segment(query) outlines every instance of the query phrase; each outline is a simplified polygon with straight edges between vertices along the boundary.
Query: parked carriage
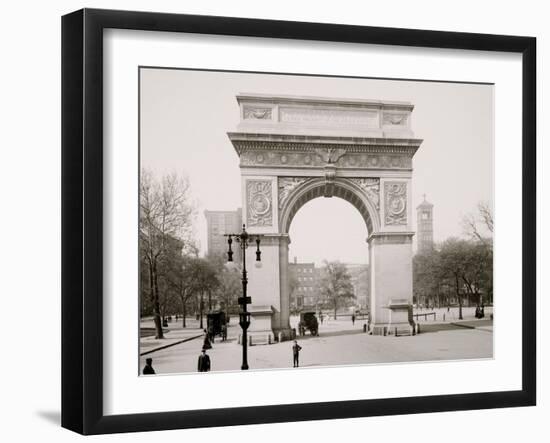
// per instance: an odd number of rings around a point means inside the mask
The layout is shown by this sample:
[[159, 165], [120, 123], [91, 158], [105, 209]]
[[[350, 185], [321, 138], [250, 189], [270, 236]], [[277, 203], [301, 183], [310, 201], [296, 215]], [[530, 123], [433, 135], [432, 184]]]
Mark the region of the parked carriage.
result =
[[318, 336], [319, 325], [316, 317], [315, 312], [300, 312], [300, 320], [298, 325], [299, 333], [302, 337], [306, 334], [306, 330], [309, 330], [312, 336]]
[[207, 314], [207, 330], [214, 336], [222, 334], [222, 330], [224, 325], [226, 325], [226, 316], [225, 312], [221, 311], [212, 311]]

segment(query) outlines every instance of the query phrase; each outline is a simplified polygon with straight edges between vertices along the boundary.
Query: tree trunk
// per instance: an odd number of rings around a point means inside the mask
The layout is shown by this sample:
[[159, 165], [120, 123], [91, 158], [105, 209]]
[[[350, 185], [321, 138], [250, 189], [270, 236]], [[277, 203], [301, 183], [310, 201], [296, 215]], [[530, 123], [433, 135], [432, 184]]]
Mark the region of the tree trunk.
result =
[[186, 300], [184, 296], [183, 295], [183, 290], [181, 296], [180, 294], [180, 298], [182, 305], [182, 313], [183, 311], [182, 326], [184, 328], [186, 328]]
[[463, 320], [462, 305], [462, 299], [460, 295], [459, 288], [459, 280], [457, 275], [455, 275], [456, 283], [456, 293], [458, 298], [459, 306], [459, 320]]
[[199, 308], [200, 316], [200, 325], [199, 325], [201, 329], [204, 329], [203, 322], [203, 315], [204, 303], [203, 298], [203, 294], [201, 291], [200, 298], [200, 304]]
[[162, 339], [164, 338], [163, 334], [161, 317], [160, 316], [160, 306], [158, 290], [158, 285], [156, 265], [154, 262], [150, 264], [150, 283], [152, 292], [153, 310], [155, 329], [156, 332], [155, 337], [157, 339]]
[[334, 305], [334, 320], [338, 319], [337, 318], [337, 303], [335, 300]]
[[187, 304], [185, 299], [183, 302], [183, 328], [186, 328], [186, 321], [187, 311], [186, 306]]

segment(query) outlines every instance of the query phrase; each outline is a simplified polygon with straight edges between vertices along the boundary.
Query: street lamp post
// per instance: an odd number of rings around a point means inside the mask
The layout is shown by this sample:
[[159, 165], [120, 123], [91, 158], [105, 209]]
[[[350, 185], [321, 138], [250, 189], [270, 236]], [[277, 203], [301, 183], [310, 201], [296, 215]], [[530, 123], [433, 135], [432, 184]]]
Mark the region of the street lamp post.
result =
[[[233, 262], [232, 242], [234, 237], [239, 246], [242, 254], [242, 279], [243, 296], [238, 299], [238, 304], [242, 306], [242, 310], [239, 314], [239, 323], [242, 329], [242, 345], [243, 353], [241, 370], [248, 370], [249, 368], [247, 360], [247, 330], [250, 324], [250, 313], [247, 309], [247, 305], [251, 303], [251, 297], [247, 297], [247, 288], [248, 280], [246, 266], [246, 250], [248, 246], [249, 239], [249, 235], [246, 231], [244, 223], [242, 232], [238, 234], [225, 234], [228, 239], [228, 262]], [[258, 236], [255, 241], [257, 246], [256, 253], [256, 261], [261, 262], [260, 239]]]

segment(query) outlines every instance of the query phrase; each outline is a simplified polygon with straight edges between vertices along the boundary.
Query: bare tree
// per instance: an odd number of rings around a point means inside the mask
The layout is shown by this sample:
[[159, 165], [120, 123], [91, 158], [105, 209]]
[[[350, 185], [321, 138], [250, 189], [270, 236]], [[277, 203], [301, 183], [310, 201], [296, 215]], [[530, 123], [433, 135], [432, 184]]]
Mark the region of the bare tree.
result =
[[417, 254], [413, 258], [413, 293], [419, 306], [424, 303], [433, 304], [436, 296], [439, 304], [439, 288], [440, 284], [439, 265], [440, 258], [439, 253], [435, 248], [424, 253]]
[[438, 269], [441, 274], [441, 278], [451, 277], [454, 283], [456, 295], [459, 305], [459, 320], [463, 320], [463, 307], [461, 289], [464, 277], [466, 273], [468, 241], [455, 238], [450, 238], [442, 243], [440, 254], [439, 253], [440, 260]]
[[476, 215], [469, 214], [463, 218], [463, 226], [466, 232], [473, 240], [479, 244], [479, 247], [474, 249], [473, 257], [471, 269], [475, 270], [469, 274], [476, 276], [471, 282], [464, 279], [469, 292], [476, 297], [477, 303], [482, 304], [482, 299], [477, 284], [481, 282], [487, 291], [488, 300], [492, 300], [492, 288], [493, 276], [492, 272], [493, 268], [492, 264], [493, 256], [493, 243], [494, 221], [492, 209], [488, 202], [478, 202]]
[[171, 271], [169, 275], [170, 283], [176, 290], [181, 304], [181, 308], [183, 316], [182, 321], [183, 328], [186, 328], [187, 308], [188, 302], [202, 290], [201, 283], [204, 264], [204, 260], [197, 257], [186, 256], [173, 261], [171, 265]]
[[483, 222], [487, 228], [491, 233], [491, 235], [494, 231], [494, 224], [493, 213], [491, 208], [487, 202], [480, 202], [478, 205], [478, 210], [480, 215]]
[[156, 338], [161, 339], [163, 336], [160, 306], [159, 279], [159, 265], [169, 249], [171, 239], [176, 239], [182, 242], [182, 249], [185, 250], [193, 247], [192, 236], [192, 222], [194, 214], [194, 208], [190, 200], [189, 184], [187, 179], [176, 174], [165, 175], [160, 179], [155, 178], [150, 171], [142, 170], [140, 184], [140, 252], [147, 267], [149, 279], [149, 292], [151, 297], [156, 334]]
[[462, 223], [464, 230], [469, 237], [486, 244], [492, 243], [492, 238], [494, 227], [494, 222], [492, 209], [488, 202], [479, 202], [477, 206], [477, 214], [470, 213], [463, 217]]

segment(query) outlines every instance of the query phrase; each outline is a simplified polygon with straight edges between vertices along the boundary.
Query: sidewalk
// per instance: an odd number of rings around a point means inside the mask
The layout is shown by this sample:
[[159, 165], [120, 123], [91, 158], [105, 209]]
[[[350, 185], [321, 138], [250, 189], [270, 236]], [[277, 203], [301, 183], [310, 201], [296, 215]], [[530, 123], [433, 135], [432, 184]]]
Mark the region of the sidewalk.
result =
[[[475, 307], [462, 307], [463, 320], [459, 320], [459, 307], [452, 307], [448, 310], [447, 308], [421, 309], [414, 309], [413, 315], [419, 314], [418, 317], [413, 317], [414, 321], [422, 325], [429, 323], [449, 323], [465, 321], [479, 321], [475, 317]], [[491, 314], [493, 313], [493, 307], [485, 307], [485, 316], [483, 320], [490, 319]], [[428, 315], [426, 320], [423, 316], [424, 314], [428, 314], [434, 312], [436, 313], [435, 321], [433, 315]]]
[[[154, 335], [144, 337], [140, 337], [140, 355], [145, 355], [155, 351], [161, 349], [203, 336], [203, 331], [199, 326], [199, 322], [194, 319], [186, 318], [186, 328], [182, 327], [183, 319], [173, 320], [168, 323], [168, 327], [163, 328], [164, 335], [165, 339], [155, 339]], [[154, 330], [154, 324], [153, 320], [148, 318], [141, 321], [140, 324], [140, 329]], [[206, 320], [204, 319], [204, 324], [206, 324]]]

